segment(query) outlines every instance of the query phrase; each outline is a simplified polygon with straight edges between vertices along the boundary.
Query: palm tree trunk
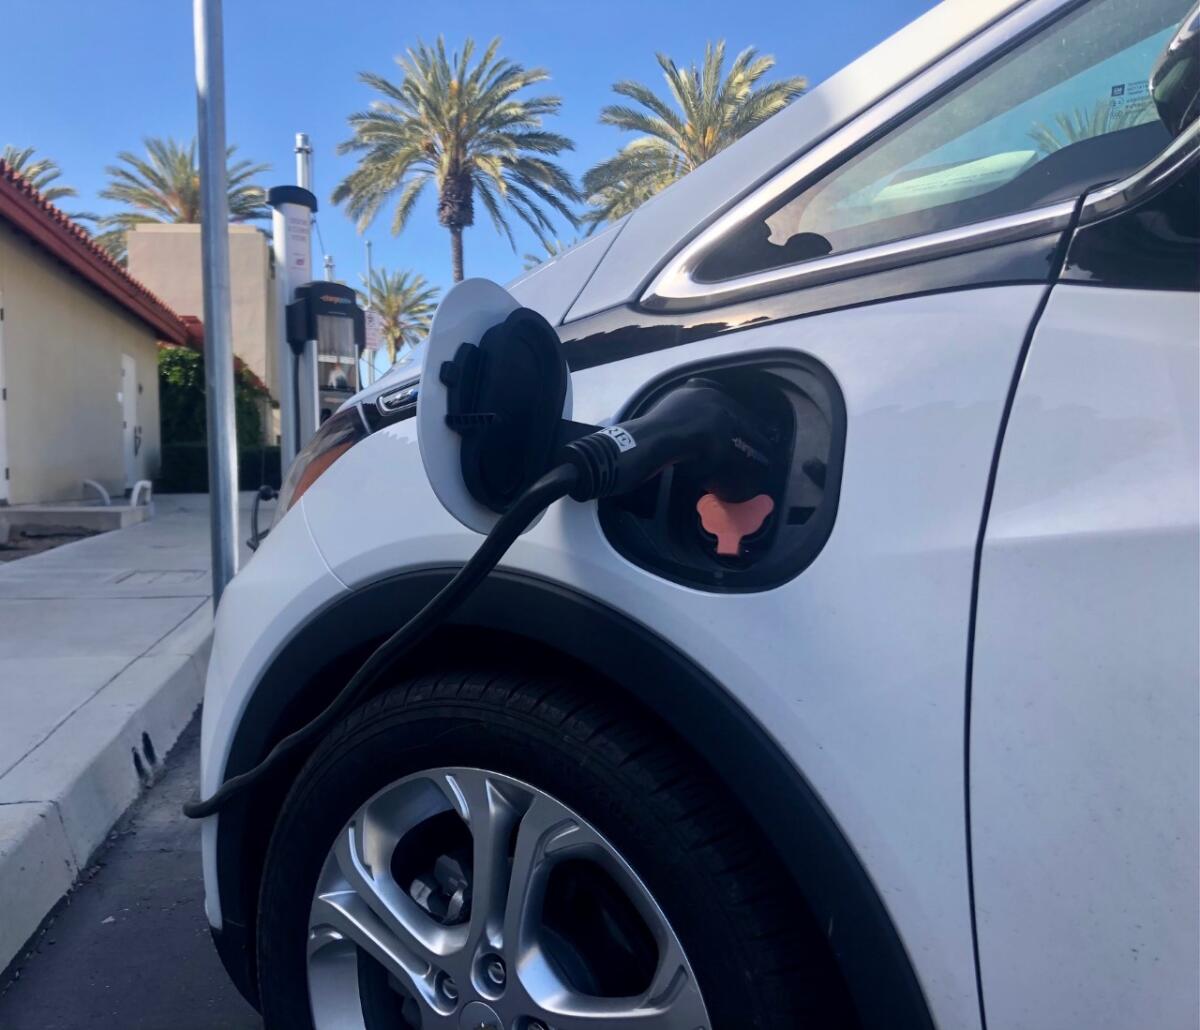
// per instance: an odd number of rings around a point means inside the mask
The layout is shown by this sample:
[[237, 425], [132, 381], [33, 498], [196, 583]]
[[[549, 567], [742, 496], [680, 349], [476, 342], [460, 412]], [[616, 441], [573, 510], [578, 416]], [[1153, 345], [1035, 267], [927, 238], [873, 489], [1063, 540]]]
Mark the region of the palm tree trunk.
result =
[[452, 273], [454, 282], [460, 282], [464, 279], [463, 262], [462, 228], [457, 226], [449, 227], [451, 239]]

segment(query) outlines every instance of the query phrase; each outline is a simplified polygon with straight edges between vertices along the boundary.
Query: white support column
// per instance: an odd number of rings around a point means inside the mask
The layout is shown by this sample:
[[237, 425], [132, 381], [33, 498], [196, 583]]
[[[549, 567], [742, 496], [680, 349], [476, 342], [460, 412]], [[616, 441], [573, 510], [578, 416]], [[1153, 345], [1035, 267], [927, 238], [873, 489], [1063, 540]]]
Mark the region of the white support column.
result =
[[307, 352], [316, 350], [314, 346], [305, 347], [306, 353], [297, 358], [287, 339], [286, 307], [295, 297], [296, 288], [312, 279], [311, 260], [311, 219], [317, 200], [307, 189], [295, 186], [278, 186], [268, 190], [268, 201], [273, 209], [273, 244], [275, 257], [278, 315], [277, 352], [278, 356], [281, 435], [281, 466], [285, 472], [315, 429], [317, 400], [315, 372], [315, 352], [309, 360]]

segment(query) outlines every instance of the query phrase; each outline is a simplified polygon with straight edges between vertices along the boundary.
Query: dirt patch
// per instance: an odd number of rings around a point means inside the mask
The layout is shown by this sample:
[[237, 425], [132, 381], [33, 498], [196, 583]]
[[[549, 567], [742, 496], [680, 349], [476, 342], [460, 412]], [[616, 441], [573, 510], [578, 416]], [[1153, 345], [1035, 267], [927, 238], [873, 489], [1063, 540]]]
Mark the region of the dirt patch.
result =
[[48, 526], [15, 526], [11, 528], [7, 541], [0, 544], [0, 563], [11, 562], [30, 555], [43, 552], [73, 541], [97, 535], [96, 531], [73, 527]]

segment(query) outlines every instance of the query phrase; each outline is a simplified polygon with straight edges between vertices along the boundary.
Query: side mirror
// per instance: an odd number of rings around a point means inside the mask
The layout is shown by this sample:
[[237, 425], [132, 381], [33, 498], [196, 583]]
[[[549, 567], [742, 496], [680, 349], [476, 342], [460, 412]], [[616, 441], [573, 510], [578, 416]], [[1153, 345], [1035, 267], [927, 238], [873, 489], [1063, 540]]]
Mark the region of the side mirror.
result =
[[1200, 115], [1200, 3], [1196, 3], [1183, 19], [1177, 31], [1160, 56], [1149, 76], [1149, 88], [1161, 120], [1172, 137], [1177, 137]]

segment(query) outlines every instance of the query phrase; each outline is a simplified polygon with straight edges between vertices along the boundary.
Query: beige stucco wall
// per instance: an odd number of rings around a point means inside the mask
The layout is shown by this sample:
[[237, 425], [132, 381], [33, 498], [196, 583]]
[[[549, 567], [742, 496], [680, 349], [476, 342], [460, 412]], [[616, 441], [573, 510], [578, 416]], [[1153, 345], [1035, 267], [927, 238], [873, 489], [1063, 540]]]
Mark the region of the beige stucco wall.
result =
[[136, 363], [137, 419], [142, 428], [142, 444], [136, 459], [138, 478], [153, 478], [159, 470], [160, 434], [156, 332], [0, 221], [0, 302], [4, 307], [3, 354], [7, 390], [6, 421], [10, 504], [31, 503], [81, 498], [83, 478], [94, 478], [119, 495], [125, 488], [121, 392], [122, 353], [130, 355]]
[[[261, 378], [276, 399], [275, 296], [270, 248], [262, 231], [250, 225], [230, 225], [229, 234], [232, 327], [234, 352]], [[145, 224], [127, 234], [128, 272], [179, 314], [204, 318], [199, 224]]]

